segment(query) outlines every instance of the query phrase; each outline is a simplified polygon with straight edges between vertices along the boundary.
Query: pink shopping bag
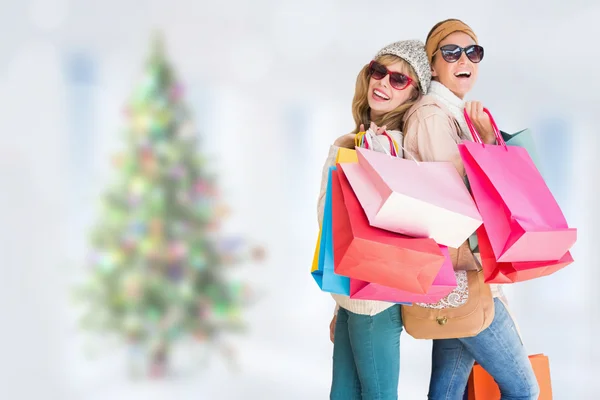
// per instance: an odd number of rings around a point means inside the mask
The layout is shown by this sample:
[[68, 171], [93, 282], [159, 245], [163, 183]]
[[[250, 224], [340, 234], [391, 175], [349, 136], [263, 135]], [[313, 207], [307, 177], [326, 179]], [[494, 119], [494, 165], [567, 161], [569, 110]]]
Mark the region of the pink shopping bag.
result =
[[490, 117], [495, 131], [498, 145], [484, 145], [465, 111], [465, 118], [476, 142], [465, 141], [458, 146], [463, 161], [473, 195], [488, 235], [495, 258], [499, 262], [555, 261], [562, 259], [576, 241], [577, 230], [569, 227], [560, 208], [525, 148], [506, 145], [489, 111], [485, 110]]
[[372, 226], [414, 237], [426, 237], [434, 239], [437, 243], [450, 247], [457, 248], [474, 233], [482, 221], [474, 202], [463, 181], [451, 162], [421, 162], [393, 157], [365, 149], [356, 148], [359, 164], [340, 164]]
[[485, 283], [506, 284], [530, 280], [550, 275], [573, 263], [573, 259], [569, 251], [558, 261], [539, 261], [517, 262], [497, 262], [494, 255], [485, 227], [482, 225], [477, 232], [478, 242]]

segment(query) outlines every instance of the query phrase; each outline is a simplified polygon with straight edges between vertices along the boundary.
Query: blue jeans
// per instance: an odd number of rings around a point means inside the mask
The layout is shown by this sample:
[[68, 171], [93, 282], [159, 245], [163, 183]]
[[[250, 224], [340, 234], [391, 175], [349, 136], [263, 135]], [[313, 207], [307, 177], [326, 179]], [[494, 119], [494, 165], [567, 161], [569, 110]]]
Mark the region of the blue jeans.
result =
[[536, 400], [539, 395], [539, 389], [536, 378], [524, 347], [518, 334], [513, 320], [503, 304], [499, 299], [495, 297], [495, 317], [490, 326], [475, 337], [455, 339], [434, 340], [432, 354], [432, 371], [428, 399], [433, 400], [455, 400], [462, 399], [474, 361], [478, 362], [495, 380], [501, 390], [501, 400]]
[[334, 335], [333, 368], [333, 376], [330, 399], [335, 400], [397, 400], [400, 363], [400, 334], [402, 330], [402, 323], [400, 305], [395, 305], [374, 316], [355, 314], [340, 307], [338, 312]]

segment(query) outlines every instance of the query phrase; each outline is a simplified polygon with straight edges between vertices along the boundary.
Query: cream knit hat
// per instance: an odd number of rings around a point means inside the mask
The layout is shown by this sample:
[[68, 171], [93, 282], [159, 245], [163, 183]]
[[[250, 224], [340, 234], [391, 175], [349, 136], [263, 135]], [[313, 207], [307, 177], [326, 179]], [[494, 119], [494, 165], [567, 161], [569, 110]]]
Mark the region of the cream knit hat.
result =
[[375, 58], [385, 55], [394, 55], [406, 61], [415, 71], [419, 80], [419, 87], [422, 94], [427, 94], [431, 80], [431, 69], [425, 49], [425, 45], [420, 40], [406, 40], [393, 43], [385, 47], [376, 54]]

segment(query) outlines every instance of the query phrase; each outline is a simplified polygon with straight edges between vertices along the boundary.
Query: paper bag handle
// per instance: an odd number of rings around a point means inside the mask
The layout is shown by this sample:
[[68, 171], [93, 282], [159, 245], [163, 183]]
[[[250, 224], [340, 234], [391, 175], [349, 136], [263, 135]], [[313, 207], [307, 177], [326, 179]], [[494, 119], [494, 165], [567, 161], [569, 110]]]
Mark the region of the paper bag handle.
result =
[[414, 162], [418, 165], [420, 164], [418, 160], [409, 152], [401, 145], [399, 144], [393, 139], [389, 136], [387, 132], [383, 132], [385, 133], [383, 134], [387, 136], [389, 140], [393, 141], [394, 146], [398, 146], [403, 149], [402, 150], [412, 158]]
[[[490, 112], [487, 108], [483, 108], [483, 111], [489, 116], [490, 120], [498, 145], [501, 145], [506, 148], [507, 146], [499, 130], [495, 121]], [[467, 109], [463, 109], [463, 114], [465, 118], [468, 127], [473, 137], [474, 141], [480, 144], [484, 144], [479, 134], [476, 130], [466, 110]]]
[[[420, 163], [417, 159], [400, 144], [396, 141], [384, 130], [383, 135], [387, 137], [390, 143], [391, 153], [384, 147], [385, 154], [396, 157], [401, 158], [398, 153], [398, 147], [403, 149], [404, 152], [409, 155], [418, 166]], [[359, 132], [355, 137], [355, 146], [360, 148], [364, 144], [366, 149], [369, 149], [368, 141], [364, 140], [365, 135], [368, 139], [372, 135], [367, 131], [365, 132]]]
[[372, 140], [372, 136], [367, 132], [369, 131], [361, 131], [363, 132], [358, 132], [355, 137], [355, 147], [363, 147], [367, 149], [371, 149], [369, 148], [372, 147], [371, 140]]
[[388, 131], [384, 131], [382, 135], [386, 136], [390, 145], [391, 155], [397, 157], [398, 157], [398, 145], [396, 141], [386, 132]]
[[[364, 131], [356, 134], [355, 139], [355, 147], [363, 147], [366, 149], [370, 149], [372, 146], [373, 135], [372, 135], [371, 131]], [[382, 134], [387, 137], [390, 144], [390, 152], [383, 146], [384, 152], [388, 155], [398, 157], [397, 144], [393, 138], [392, 139], [386, 131]]]

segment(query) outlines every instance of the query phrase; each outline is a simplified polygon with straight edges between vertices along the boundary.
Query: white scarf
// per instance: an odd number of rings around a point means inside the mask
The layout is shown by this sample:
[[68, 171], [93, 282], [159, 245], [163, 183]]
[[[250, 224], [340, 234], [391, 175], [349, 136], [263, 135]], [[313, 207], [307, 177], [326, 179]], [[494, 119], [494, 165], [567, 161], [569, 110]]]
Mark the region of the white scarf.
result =
[[463, 100], [458, 97], [442, 84], [437, 81], [431, 81], [430, 87], [427, 94], [430, 95], [446, 107], [451, 113], [453, 117], [457, 120], [463, 134], [465, 136], [472, 141], [473, 139], [472, 135], [467, 125], [463, 112], [465, 106]]

